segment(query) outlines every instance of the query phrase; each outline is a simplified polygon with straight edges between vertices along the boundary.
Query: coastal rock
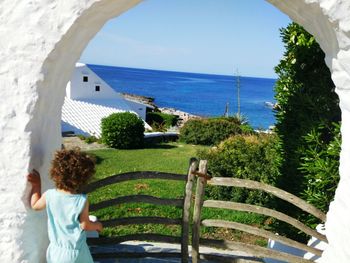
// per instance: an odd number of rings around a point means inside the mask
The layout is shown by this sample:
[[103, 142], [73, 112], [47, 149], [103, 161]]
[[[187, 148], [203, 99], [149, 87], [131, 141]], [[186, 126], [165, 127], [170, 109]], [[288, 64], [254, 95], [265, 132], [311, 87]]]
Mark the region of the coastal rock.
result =
[[182, 127], [188, 120], [193, 119], [197, 119], [202, 117], [195, 115], [182, 111], [172, 108], [162, 107], [158, 109], [163, 113], [179, 116], [178, 127]]
[[149, 97], [138, 95], [127, 93], [121, 93], [124, 98], [130, 100], [132, 100], [149, 105], [153, 107], [157, 108], [157, 107], [154, 102], [154, 98], [150, 97]]

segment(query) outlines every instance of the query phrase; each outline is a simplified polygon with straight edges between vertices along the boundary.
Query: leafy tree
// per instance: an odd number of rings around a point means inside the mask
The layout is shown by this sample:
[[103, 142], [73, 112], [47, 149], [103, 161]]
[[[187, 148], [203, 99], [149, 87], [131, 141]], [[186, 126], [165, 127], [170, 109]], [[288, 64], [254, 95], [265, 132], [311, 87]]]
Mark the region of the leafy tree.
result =
[[[330, 72], [324, 61], [325, 55], [312, 35], [305, 31], [302, 27], [295, 23], [291, 23], [287, 28], [281, 29], [281, 36], [286, 49], [284, 56], [275, 70], [278, 75], [278, 79], [275, 86], [275, 96], [277, 101], [276, 120], [277, 118], [276, 131], [280, 138], [280, 146], [283, 158], [282, 169], [283, 178], [278, 184], [283, 188], [287, 189], [292, 192], [299, 195], [303, 192], [304, 182], [304, 175], [302, 170], [300, 170], [303, 153], [307, 150], [308, 143], [305, 138], [311, 131], [322, 123], [332, 127], [331, 122], [340, 122], [340, 110], [338, 104], [338, 98], [334, 90], [335, 88], [331, 78]], [[323, 133], [325, 143], [329, 143], [332, 139], [331, 134]]]
[[[277, 185], [281, 188], [300, 196], [321, 209], [327, 212], [329, 204], [333, 197], [339, 176], [338, 171], [340, 134], [339, 129], [334, 128], [341, 120], [338, 97], [335, 92], [335, 87], [332, 81], [330, 72], [324, 61], [325, 55], [314, 38], [299, 25], [292, 23], [285, 28], [281, 29], [281, 37], [286, 49], [284, 56], [275, 68], [278, 78], [275, 87], [275, 97], [277, 101], [276, 118], [276, 132], [279, 138], [279, 145], [282, 163], [281, 168], [281, 176]], [[299, 218], [305, 218], [302, 212], [281, 202], [279, 209]], [[307, 219], [309, 223], [315, 223], [315, 220]], [[292, 233], [288, 229], [284, 232]]]

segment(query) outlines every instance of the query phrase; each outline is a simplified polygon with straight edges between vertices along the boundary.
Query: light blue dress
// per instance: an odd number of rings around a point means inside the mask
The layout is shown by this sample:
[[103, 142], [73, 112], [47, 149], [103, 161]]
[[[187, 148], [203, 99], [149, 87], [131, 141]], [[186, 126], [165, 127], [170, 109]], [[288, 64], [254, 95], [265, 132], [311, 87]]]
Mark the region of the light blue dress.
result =
[[46, 190], [46, 208], [48, 216], [48, 232], [50, 244], [47, 250], [46, 258], [48, 263], [93, 263], [93, 260], [86, 242], [86, 232], [80, 228], [79, 216], [83, 209], [87, 199], [86, 195], [80, 194], [68, 194], [60, 192], [55, 189]]

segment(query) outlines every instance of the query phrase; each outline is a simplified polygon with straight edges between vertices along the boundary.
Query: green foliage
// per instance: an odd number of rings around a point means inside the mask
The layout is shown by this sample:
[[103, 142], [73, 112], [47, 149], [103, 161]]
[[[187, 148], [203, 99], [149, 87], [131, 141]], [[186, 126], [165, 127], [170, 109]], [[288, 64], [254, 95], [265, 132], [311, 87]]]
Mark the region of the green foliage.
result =
[[247, 123], [242, 124], [240, 125], [241, 133], [244, 134], [254, 134], [255, 132], [252, 126], [251, 126]]
[[179, 119], [180, 118], [176, 115], [169, 114], [158, 112], [148, 112], [146, 116], [146, 121], [154, 130], [159, 131], [165, 131], [166, 129], [176, 125]]
[[324, 61], [325, 56], [315, 39], [300, 26], [295, 23], [291, 23], [287, 28], [281, 30], [281, 34], [286, 50], [283, 58], [275, 69], [278, 75], [278, 79], [275, 88], [275, 96], [277, 101], [276, 120], [277, 118], [276, 131], [279, 136], [281, 141], [280, 145], [282, 154], [283, 161], [281, 171], [283, 175], [279, 184], [280, 187], [300, 196], [306, 185], [304, 176], [306, 175], [300, 169], [303, 161], [301, 158], [306, 150], [309, 142], [305, 138], [310, 132], [321, 123], [328, 125], [333, 121], [340, 121], [340, 111], [338, 105], [338, 98], [334, 91], [334, 85], [331, 79], [330, 73]]
[[126, 112], [121, 113], [114, 113], [107, 117], [101, 120], [102, 140], [105, 144], [113, 148], [126, 149], [139, 148], [143, 146], [144, 138], [144, 124], [141, 118], [132, 113]]
[[247, 124], [242, 125], [237, 118], [233, 117], [226, 118], [219, 118], [199, 119], [195, 119], [187, 121], [180, 131], [180, 140], [190, 144], [209, 145], [215, 145], [226, 139], [231, 136], [237, 134], [241, 134], [244, 132], [251, 132], [253, 129], [249, 129]]
[[[277, 121], [275, 130], [279, 137], [279, 144], [282, 162], [281, 167], [281, 177], [277, 186], [303, 198], [326, 211], [333, 196], [337, 181], [338, 173], [336, 169], [340, 149], [334, 146], [338, 135], [325, 127], [332, 127], [332, 122], [339, 123], [340, 115], [339, 103], [329, 70], [324, 61], [325, 55], [314, 38], [300, 26], [292, 22], [288, 27], [281, 30], [281, 36], [286, 49], [283, 58], [275, 69], [278, 77], [275, 87], [275, 97], [277, 101], [276, 114]], [[312, 224], [317, 221], [307, 216], [300, 210], [283, 202], [277, 202], [278, 209], [294, 217]], [[275, 225], [278, 232], [295, 238], [301, 238], [297, 231], [281, 223]], [[333, 167], [324, 167], [329, 164]]]
[[[247, 179], [263, 182], [271, 185], [275, 185], [280, 176], [279, 169], [280, 159], [277, 151], [276, 142], [277, 138], [273, 135], [259, 134], [255, 135], [240, 135], [234, 136], [224, 141], [218, 146], [207, 151], [203, 151], [199, 153], [201, 159], [207, 159], [209, 172], [212, 176], [233, 177]], [[210, 198], [240, 202], [244, 202], [256, 204], [266, 204], [271, 200], [270, 196], [260, 191], [253, 191], [242, 188], [226, 187], [215, 187], [207, 187], [207, 196]]]
[[302, 194], [303, 198], [324, 212], [328, 211], [329, 203], [333, 200], [335, 192], [339, 179], [339, 154], [341, 147], [340, 124], [334, 123], [331, 127], [321, 124], [310, 132], [305, 138], [305, 139], [308, 144], [305, 152], [302, 158], [301, 171], [305, 176], [305, 181], [306, 183], [304, 193]]

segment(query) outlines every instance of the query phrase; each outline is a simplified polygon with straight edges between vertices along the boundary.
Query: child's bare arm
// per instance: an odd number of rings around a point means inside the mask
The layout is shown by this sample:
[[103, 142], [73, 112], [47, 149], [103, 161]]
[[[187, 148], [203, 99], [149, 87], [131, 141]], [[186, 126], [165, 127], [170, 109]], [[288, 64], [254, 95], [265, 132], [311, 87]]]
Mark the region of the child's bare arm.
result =
[[89, 204], [87, 200], [84, 207], [79, 217], [80, 223], [81, 228], [86, 231], [96, 231], [101, 232], [103, 228], [102, 223], [100, 222], [94, 222], [90, 221], [89, 216]]
[[42, 196], [41, 193], [41, 183], [40, 174], [35, 170], [33, 170], [32, 173], [28, 174], [27, 179], [31, 184], [32, 186], [30, 202], [32, 209], [37, 210], [41, 210], [45, 208], [46, 207], [46, 203], [45, 192]]

